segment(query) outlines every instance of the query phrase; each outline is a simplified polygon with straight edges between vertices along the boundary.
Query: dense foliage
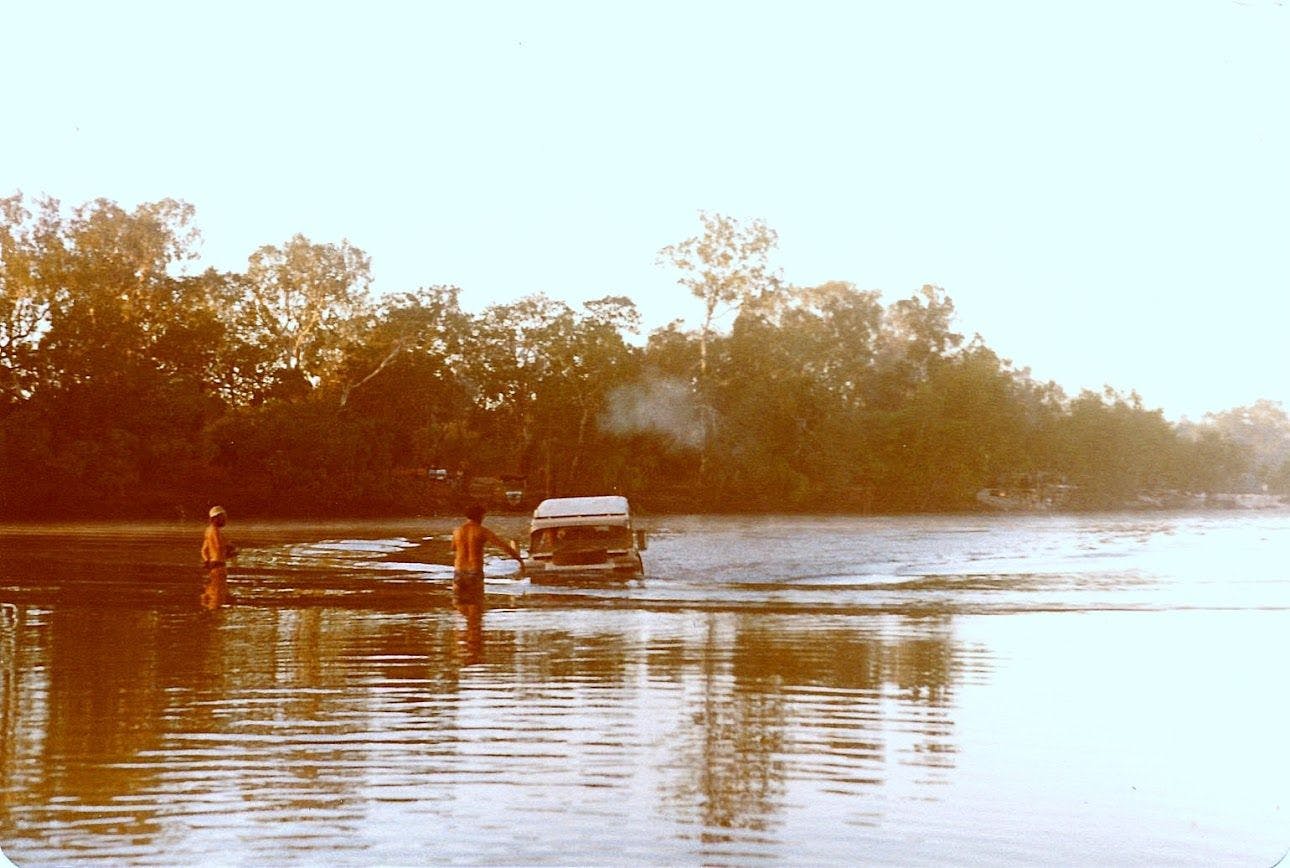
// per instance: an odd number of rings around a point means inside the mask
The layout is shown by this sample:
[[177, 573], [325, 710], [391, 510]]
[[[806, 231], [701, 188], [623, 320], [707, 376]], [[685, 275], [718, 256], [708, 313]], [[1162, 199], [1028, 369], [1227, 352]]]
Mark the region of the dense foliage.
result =
[[705, 318], [697, 330], [674, 322], [635, 346], [640, 320], [632, 300], [612, 296], [575, 308], [539, 294], [472, 314], [460, 308], [455, 287], [436, 286], [372, 298], [368, 257], [347, 243], [319, 244], [300, 236], [254, 252], [243, 273], [183, 274], [197, 242], [191, 207], [168, 199], [128, 211], [103, 199], [69, 210], [50, 199], [29, 202], [18, 194], [0, 203], [0, 511], [7, 517], [194, 515], [219, 500], [248, 515], [346, 515], [437, 511], [523, 487], [528, 501], [544, 495], [623, 491], [645, 508], [687, 510], [944, 510], [972, 508], [982, 488], [1048, 485], [1073, 507], [1119, 506], [1151, 493], [1287, 489], [1287, 416], [1267, 401], [1192, 425], [1173, 425], [1133, 394], [1087, 392], [1072, 398], [953, 330], [954, 304], [937, 286], [884, 306], [878, 294], [846, 283], [793, 287], [768, 267], [776, 237], [767, 226], [703, 213], [701, 234], [663, 250], [659, 256], [704, 303]]

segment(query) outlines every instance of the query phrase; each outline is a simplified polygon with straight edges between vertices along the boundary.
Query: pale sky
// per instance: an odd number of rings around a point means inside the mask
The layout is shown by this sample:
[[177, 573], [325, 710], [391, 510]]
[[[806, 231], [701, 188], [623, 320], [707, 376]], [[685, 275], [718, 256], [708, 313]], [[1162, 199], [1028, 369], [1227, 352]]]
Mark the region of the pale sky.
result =
[[698, 307], [655, 260], [659, 248], [699, 232], [698, 209], [767, 221], [781, 236], [775, 264], [797, 285], [842, 279], [896, 300], [931, 282], [945, 287], [958, 309], [957, 327], [1074, 395], [1082, 387], [1134, 389], [1173, 420], [1269, 399], [1290, 403], [1285, 330], [1290, 313], [1290, 8], [1280, 0], [1184, 0], [1097, 2], [576, 3], [368, 2], [71, 3], [0, 0], [0, 46], [9, 83], [0, 117], [0, 194], [52, 195], [71, 206], [102, 196], [128, 207], [168, 196], [193, 204], [204, 239], [201, 265], [241, 271], [253, 249], [303, 233], [316, 243], [347, 239], [371, 254], [378, 292], [456, 283], [469, 311], [541, 291], [575, 304], [611, 293], [632, 297], [650, 330], [680, 316], [697, 324]]

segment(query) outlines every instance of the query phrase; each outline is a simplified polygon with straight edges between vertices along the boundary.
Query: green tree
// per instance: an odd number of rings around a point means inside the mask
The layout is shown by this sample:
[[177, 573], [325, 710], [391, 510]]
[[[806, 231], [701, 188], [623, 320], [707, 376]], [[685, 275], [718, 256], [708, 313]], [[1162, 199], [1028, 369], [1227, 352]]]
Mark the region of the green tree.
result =
[[845, 407], [858, 410], [863, 404], [864, 386], [873, 375], [883, 314], [878, 292], [859, 290], [850, 283], [835, 281], [808, 288], [795, 288], [782, 293], [775, 309], [778, 321], [784, 330], [795, 335], [793, 355], [802, 370], [837, 399]]
[[1214, 430], [1222, 437], [1242, 447], [1249, 456], [1250, 462], [1249, 470], [1254, 476], [1248, 483], [1261, 485], [1273, 479], [1290, 460], [1290, 417], [1279, 402], [1260, 400], [1250, 405], [1204, 416], [1204, 425]]
[[873, 375], [868, 379], [870, 386], [864, 402], [867, 406], [890, 411], [900, 407], [937, 364], [961, 346], [964, 337], [950, 329], [954, 313], [953, 302], [940, 287], [925, 284], [916, 294], [892, 303], [884, 312], [876, 344]]
[[874, 293], [861, 293], [849, 284], [833, 283], [811, 288], [789, 287], [742, 308], [730, 336], [716, 341], [710, 391], [716, 417], [712, 425], [714, 478], [721, 480], [726, 500], [747, 504], [808, 506], [851, 502], [860, 472], [859, 398], [872, 364], [881, 309]]
[[246, 341], [269, 349], [275, 375], [286, 382], [297, 381], [304, 391], [316, 386], [343, 361], [343, 348], [362, 326], [362, 317], [367, 311], [371, 261], [365, 253], [345, 240], [337, 244], [317, 244], [298, 234], [281, 246], [265, 245], [251, 255], [245, 275], [244, 294], [237, 310], [237, 323]]
[[997, 475], [1030, 469], [1025, 447], [1030, 439], [1024, 383], [1011, 368], [980, 342], [976, 340], [963, 351], [936, 364], [900, 408], [888, 416], [881, 448], [880, 474], [885, 500], [901, 509], [935, 510], [971, 507], [975, 493]]
[[414, 357], [423, 362], [428, 361], [441, 370], [451, 363], [461, 363], [461, 343], [467, 327], [467, 317], [459, 308], [459, 288], [450, 286], [437, 286], [385, 297], [356, 322], [348, 334], [349, 342], [344, 348], [344, 359], [336, 373], [336, 386], [340, 395], [340, 406], [346, 406], [353, 391], [366, 386], [388, 370], [397, 373], [399, 362]]
[[831, 448], [818, 438], [829, 409], [824, 389], [794, 361], [794, 336], [757, 309], [747, 308], [737, 318], [730, 336], [719, 341], [714, 358], [711, 394], [716, 420], [711, 427], [711, 486], [722, 499], [745, 508], [800, 506], [810, 495], [820, 464], [817, 459]]
[[201, 308], [204, 300], [189, 293], [191, 285], [172, 276], [171, 267], [193, 258], [198, 235], [191, 225], [193, 207], [171, 200], [143, 204], [131, 213], [104, 199], [74, 209], [71, 217], [56, 224], [51, 213], [36, 262], [42, 293], [50, 305], [48, 327], [41, 336], [42, 384], [64, 388], [106, 380], [120, 385], [132, 375], [156, 367], [159, 346], [166, 342], [177, 322], [194, 308]]
[[534, 295], [511, 304], [489, 307], [476, 323], [473, 376], [477, 384], [480, 409], [492, 412], [500, 441], [520, 444], [513, 464], [524, 476], [542, 476], [546, 491], [569, 491], [584, 485], [589, 445], [608, 392], [632, 377], [634, 355], [622, 334], [637, 327], [638, 315], [633, 304], [624, 297], [610, 297], [586, 303], [582, 314], [543, 295]]
[[183, 485], [201, 465], [200, 430], [214, 411], [205, 390], [219, 328], [198, 281], [175, 273], [192, 255], [197, 238], [191, 206], [170, 200], [142, 204], [131, 212], [103, 199], [66, 211], [52, 198], [42, 201], [34, 219], [17, 199], [6, 202], [5, 281], [9, 300], [8, 358], [23, 370], [14, 397], [21, 398], [22, 435], [15, 426], [6, 430], [6, 449], [22, 455], [21, 463], [5, 465], [4, 485], [22, 487], [21, 475], [52, 483], [40, 497], [27, 490], [16, 495], [34, 511], [72, 509], [96, 502], [141, 504]]
[[21, 193], [0, 200], [0, 413], [8, 413], [30, 394], [37, 377], [35, 353], [42, 330], [47, 327], [50, 308], [48, 288], [41, 284], [39, 267], [43, 237], [54, 231], [54, 222], [57, 218], [57, 204], [46, 199], [36, 207], [42, 209], [38, 218], [28, 211]]
[[[1211, 494], [1238, 490], [1258, 460], [1250, 449], [1212, 426], [1200, 426], [1179, 431], [1173, 487], [1180, 491]], [[1285, 469], [1290, 466], [1285, 464], [1280, 468], [1272, 467], [1268, 476], [1269, 488], [1280, 493], [1290, 493], [1290, 489], [1283, 483]]]
[[699, 334], [699, 355], [700, 377], [707, 375], [708, 347], [716, 319], [748, 301], [770, 293], [779, 285], [779, 275], [770, 268], [769, 257], [777, 242], [777, 233], [761, 220], [754, 220], [745, 225], [735, 218], [700, 210], [699, 217], [704, 229], [702, 234], [663, 248], [659, 254], [659, 262], [670, 264], [682, 273], [677, 282], [686, 287], [703, 303], [704, 315]]
[[1108, 387], [1100, 394], [1086, 389], [1070, 403], [1069, 411], [1055, 432], [1060, 442], [1061, 469], [1077, 487], [1082, 505], [1097, 508], [1115, 508], [1131, 503], [1141, 492], [1170, 486], [1173, 476], [1171, 460], [1177, 453], [1177, 433], [1158, 410], [1147, 410], [1137, 393], [1123, 394]]
[[437, 286], [387, 297], [374, 307], [363, 328], [345, 350], [345, 358], [336, 379], [340, 407], [359, 417], [377, 422], [380, 435], [388, 440], [388, 452], [398, 467], [460, 467], [474, 443], [469, 430], [473, 407], [472, 396], [464, 379], [470, 368], [463, 345], [471, 320], [459, 307], [457, 287]]
[[333, 401], [312, 397], [296, 401], [271, 401], [258, 406], [232, 410], [210, 426], [208, 435], [214, 451], [212, 462], [221, 475], [208, 490], [213, 498], [235, 499], [247, 513], [301, 516], [329, 516], [391, 511], [408, 505], [399, 500], [390, 472], [395, 463], [378, 421], [339, 410]]

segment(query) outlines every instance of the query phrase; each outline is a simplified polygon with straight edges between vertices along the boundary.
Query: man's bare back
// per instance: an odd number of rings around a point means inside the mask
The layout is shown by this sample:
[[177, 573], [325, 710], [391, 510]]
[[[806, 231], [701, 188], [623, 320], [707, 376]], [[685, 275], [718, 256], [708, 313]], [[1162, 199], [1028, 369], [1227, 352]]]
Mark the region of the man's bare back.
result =
[[492, 531], [482, 525], [483, 510], [477, 507], [467, 510], [468, 521], [456, 528], [452, 538], [452, 547], [454, 554], [454, 568], [457, 574], [482, 574], [483, 566], [483, 554], [485, 545], [491, 543], [504, 551], [522, 565], [522, 558], [518, 550], [510, 543], [500, 538]]

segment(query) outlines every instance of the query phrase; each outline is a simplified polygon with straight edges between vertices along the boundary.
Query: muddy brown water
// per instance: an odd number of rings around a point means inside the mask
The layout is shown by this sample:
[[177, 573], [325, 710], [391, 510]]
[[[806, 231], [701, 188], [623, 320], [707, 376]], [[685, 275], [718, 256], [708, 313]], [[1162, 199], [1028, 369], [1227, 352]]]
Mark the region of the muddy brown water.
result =
[[[1233, 513], [904, 518], [650, 517], [644, 580], [540, 585], [516, 576], [505, 558], [489, 562], [482, 608], [454, 601], [445, 539], [451, 522], [228, 526], [243, 552], [230, 573], [234, 604], [211, 613], [198, 608], [200, 525], [0, 527], [0, 850], [17, 865], [59, 865], [86, 859], [118, 864], [683, 864], [816, 863], [1274, 864], [1290, 850], [1290, 752], [1285, 748], [1290, 640], [1290, 513]], [[523, 535], [518, 519], [490, 521], [507, 536]]]

